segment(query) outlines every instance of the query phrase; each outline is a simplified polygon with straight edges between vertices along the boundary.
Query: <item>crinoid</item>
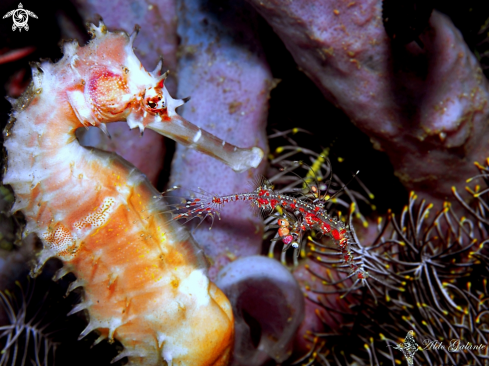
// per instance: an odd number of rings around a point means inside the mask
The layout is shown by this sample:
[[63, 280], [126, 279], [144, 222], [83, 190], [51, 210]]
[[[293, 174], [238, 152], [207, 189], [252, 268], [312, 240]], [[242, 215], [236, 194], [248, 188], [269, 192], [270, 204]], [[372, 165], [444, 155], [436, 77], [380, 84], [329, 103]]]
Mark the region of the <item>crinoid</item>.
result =
[[0, 339], [2, 350], [0, 354], [0, 365], [4, 366], [8, 365], [12, 366], [21, 365], [54, 365], [54, 360], [57, 344], [53, 339], [52, 334], [49, 330], [50, 324], [44, 317], [46, 308], [43, 305], [49, 293], [44, 293], [44, 297], [40, 302], [36, 301], [32, 302], [35, 292], [35, 280], [28, 279], [27, 287], [24, 287], [18, 280], [15, 283], [17, 287], [13, 293], [7, 290], [0, 292], [0, 303], [6, 315], [7, 320], [7, 324], [0, 326]]
[[[460, 217], [448, 201], [440, 212], [432, 214], [432, 205], [418, 200], [415, 193], [411, 193], [408, 204], [398, 218], [392, 213], [378, 223], [378, 235], [370, 246], [358, 245], [358, 256], [369, 275], [379, 281], [369, 281], [374, 297], [366, 291], [349, 291], [347, 287], [321, 277], [316, 272], [310, 272], [323, 282], [325, 289], [318, 290], [312, 289], [308, 296], [327, 311], [335, 311], [322, 300], [322, 294], [352, 292], [347, 299], [351, 312], [341, 313], [344, 320], [340, 331], [332, 330], [319, 334], [311, 334], [312, 347], [309, 356], [295, 363], [304, 365], [327, 364], [401, 364], [403, 356], [399, 346], [408, 332], [414, 331], [414, 337], [423, 349], [412, 356], [419, 364], [486, 365], [489, 360], [487, 346], [489, 311], [489, 258], [484, 247], [488, 240], [488, 189], [481, 190], [480, 186], [466, 189], [475, 197], [475, 205], [471, 206], [464, 202], [454, 189], [455, 196], [470, 213], [470, 217]], [[488, 182], [489, 168], [477, 164], [483, 179]], [[319, 258], [317, 262], [322, 266], [332, 266]], [[319, 245], [312, 239], [309, 247], [313, 248]], [[322, 346], [324, 340], [328, 347]]]

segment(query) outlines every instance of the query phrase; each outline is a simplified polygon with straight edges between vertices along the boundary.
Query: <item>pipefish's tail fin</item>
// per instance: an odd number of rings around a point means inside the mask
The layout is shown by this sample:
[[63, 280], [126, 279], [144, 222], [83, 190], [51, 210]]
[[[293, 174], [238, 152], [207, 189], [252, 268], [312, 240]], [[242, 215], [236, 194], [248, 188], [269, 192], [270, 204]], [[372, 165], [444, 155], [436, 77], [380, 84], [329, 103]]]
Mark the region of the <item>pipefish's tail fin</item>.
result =
[[197, 191], [191, 191], [190, 197], [178, 196], [168, 193], [182, 188], [179, 186], [175, 186], [161, 193], [167, 202], [166, 207], [169, 209], [161, 213], [171, 214], [171, 220], [174, 221], [184, 220], [180, 223], [185, 224], [197, 218], [199, 221], [195, 228], [201, 225], [205, 219], [210, 218], [211, 220], [211, 224], [208, 230], [212, 229], [215, 219], [221, 219], [220, 212], [221, 204], [219, 203], [219, 197], [210, 195], [199, 187]]

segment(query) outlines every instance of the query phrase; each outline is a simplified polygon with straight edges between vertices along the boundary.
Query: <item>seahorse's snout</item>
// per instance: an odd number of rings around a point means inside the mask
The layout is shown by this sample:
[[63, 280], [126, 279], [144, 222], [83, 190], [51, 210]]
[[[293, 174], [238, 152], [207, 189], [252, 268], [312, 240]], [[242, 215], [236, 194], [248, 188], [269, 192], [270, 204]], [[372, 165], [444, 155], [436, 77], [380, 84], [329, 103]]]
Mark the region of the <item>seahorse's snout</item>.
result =
[[226, 142], [193, 124], [177, 114], [175, 114], [169, 123], [161, 119], [150, 123], [146, 127], [174, 140], [185, 146], [195, 149], [205, 154], [213, 157], [221, 161], [232, 168], [235, 172], [242, 172], [252, 168], [256, 168], [262, 160], [264, 155], [263, 151], [259, 147], [245, 148], [239, 148]]
[[[264, 155], [263, 151], [259, 147], [245, 148], [240, 148], [226, 142], [195, 125], [177, 114], [176, 109], [190, 100], [190, 97], [179, 99], [172, 98], [165, 87], [161, 82], [161, 89], [159, 86], [152, 88], [146, 89], [143, 105], [144, 112], [143, 115], [133, 112], [128, 118], [128, 124], [139, 125], [140, 129], [149, 128], [186, 146], [197, 150], [205, 154], [213, 157], [221, 161], [232, 168], [235, 172], [242, 172], [252, 168], [256, 168], [260, 163]], [[139, 122], [132, 122], [139, 118]]]

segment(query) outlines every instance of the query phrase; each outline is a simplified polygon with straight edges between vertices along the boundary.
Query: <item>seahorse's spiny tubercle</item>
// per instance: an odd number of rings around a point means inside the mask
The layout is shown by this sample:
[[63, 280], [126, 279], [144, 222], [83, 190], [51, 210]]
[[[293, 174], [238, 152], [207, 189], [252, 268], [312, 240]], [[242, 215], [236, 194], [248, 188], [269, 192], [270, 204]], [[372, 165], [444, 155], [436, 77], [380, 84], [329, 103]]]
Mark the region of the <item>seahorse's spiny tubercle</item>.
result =
[[[105, 338], [119, 340], [125, 349], [115, 360], [128, 357], [130, 365], [226, 365], [229, 359], [233, 340], [233, 316], [227, 297], [206, 277], [206, 262], [203, 254], [186, 231], [161, 213], [164, 209], [160, 194], [151, 185], [143, 174], [117, 155], [80, 146], [75, 138], [75, 130], [85, 126], [96, 126], [104, 129], [104, 123], [126, 120], [131, 127], [151, 128], [212, 154], [241, 171], [250, 162], [249, 155], [259, 154], [256, 149], [238, 149], [197, 128], [177, 115], [175, 109], [185, 101], [171, 98], [164, 86], [165, 75], [160, 75], [161, 64], [151, 74], [144, 69], [132, 50], [133, 34], [130, 38], [123, 32], [109, 32], [101, 22], [98, 27], [92, 25], [89, 30], [95, 37], [88, 45], [80, 48], [76, 42], [68, 42], [63, 45], [64, 57], [55, 64], [46, 61], [33, 65], [33, 81], [22, 97], [11, 101], [14, 106], [10, 122], [5, 131], [5, 146], [8, 154], [7, 167], [3, 183], [12, 185], [16, 198], [12, 211], [23, 211], [27, 221], [25, 234], [34, 233], [43, 241], [43, 247], [33, 274], [38, 273], [49, 258], [58, 257], [65, 264], [56, 277], [72, 272], [78, 277], [68, 291], [83, 285], [85, 298], [70, 313], [86, 310], [89, 316], [89, 324], [79, 337], [83, 337], [93, 330], [98, 330], [101, 336], [96, 343]], [[257, 164], [258, 156], [251, 164]], [[228, 144], [233, 151], [226, 150]]]

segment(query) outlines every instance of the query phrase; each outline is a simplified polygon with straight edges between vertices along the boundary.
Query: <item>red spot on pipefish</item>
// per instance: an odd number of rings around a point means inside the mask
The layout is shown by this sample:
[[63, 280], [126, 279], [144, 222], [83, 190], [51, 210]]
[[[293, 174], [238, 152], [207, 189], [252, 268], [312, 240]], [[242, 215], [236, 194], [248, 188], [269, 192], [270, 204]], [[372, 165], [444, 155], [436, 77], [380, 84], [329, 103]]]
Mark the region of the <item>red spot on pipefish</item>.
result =
[[331, 226], [330, 225], [326, 223], [322, 223], [321, 226], [321, 230], [324, 234], [328, 234], [331, 230]]
[[288, 235], [283, 238], [282, 239], [282, 240], [286, 245], [290, 244], [293, 240], [294, 239], [292, 235]]

